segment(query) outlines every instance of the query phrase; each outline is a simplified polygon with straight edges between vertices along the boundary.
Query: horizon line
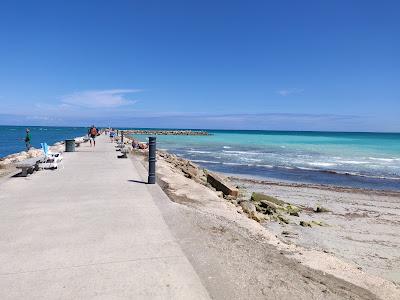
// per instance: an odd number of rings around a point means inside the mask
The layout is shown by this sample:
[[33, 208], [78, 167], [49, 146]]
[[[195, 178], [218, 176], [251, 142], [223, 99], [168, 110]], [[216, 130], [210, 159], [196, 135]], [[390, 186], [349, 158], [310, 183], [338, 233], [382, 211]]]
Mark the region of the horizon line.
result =
[[[191, 128], [177, 127], [173, 128], [169, 127], [131, 127], [121, 126], [117, 127], [109, 126], [95, 126], [97, 127], [104, 128], [127, 129], [137, 129], [142, 130], [140, 129], [159, 130], [194, 130], [201, 131], [199, 130], [206, 131], [257, 131], [280, 132], [290, 132], [319, 133], [317, 132], [324, 133], [354, 133], [354, 134], [358, 133], [363, 134], [361, 133], [376, 134], [400, 134], [400, 132], [386, 131], [346, 131], [324, 130], [295, 130], [273, 129], [224, 129], [212, 128], [214, 129], [206, 128]], [[8, 125], [0, 124], [0, 127], [30, 127], [28, 128], [35, 127], [44, 127], [67, 128], [88, 128], [92, 125], [84, 126], [67, 126], [45, 125]]]

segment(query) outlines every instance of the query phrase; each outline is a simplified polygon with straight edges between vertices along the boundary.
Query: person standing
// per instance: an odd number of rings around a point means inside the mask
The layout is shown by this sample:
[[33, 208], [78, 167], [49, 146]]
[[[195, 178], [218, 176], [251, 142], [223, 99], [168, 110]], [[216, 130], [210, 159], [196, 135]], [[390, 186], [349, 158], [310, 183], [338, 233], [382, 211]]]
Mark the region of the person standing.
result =
[[97, 128], [93, 125], [92, 125], [89, 131], [90, 146], [92, 146], [92, 140], [93, 142], [93, 146], [94, 148], [96, 144], [95, 139], [98, 133], [98, 132]]
[[31, 147], [31, 138], [30, 129], [28, 128], [26, 128], [26, 134], [25, 139], [24, 139], [27, 151], [29, 151]]

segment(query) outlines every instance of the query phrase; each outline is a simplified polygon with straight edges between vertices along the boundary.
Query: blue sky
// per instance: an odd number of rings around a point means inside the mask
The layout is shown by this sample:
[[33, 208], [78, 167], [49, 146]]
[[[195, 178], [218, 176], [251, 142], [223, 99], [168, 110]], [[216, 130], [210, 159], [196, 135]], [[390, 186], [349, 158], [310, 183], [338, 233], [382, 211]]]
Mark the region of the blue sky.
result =
[[87, 125], [94, 123], [103, 126], [209, 128], [307, 130], [382, 131], [400, 131], [400, 1], [222, 1], [151, 1], [17, 1], [4, 1], [0, 1], [0, 124], [29, 125]]

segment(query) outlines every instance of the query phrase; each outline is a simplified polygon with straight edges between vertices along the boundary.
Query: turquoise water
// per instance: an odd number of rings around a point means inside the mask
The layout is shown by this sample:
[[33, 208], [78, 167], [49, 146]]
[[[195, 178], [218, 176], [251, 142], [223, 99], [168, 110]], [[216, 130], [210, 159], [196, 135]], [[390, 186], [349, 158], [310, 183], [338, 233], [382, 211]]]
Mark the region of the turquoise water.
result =
[[[355, 133], [321, 132], [265, 131], [231, 131], [213, 130], [210, 136], [157, 136], [157, 142], [158, 148], [164, 149], [196, 162], [201, 166], [216, 171], [253, 177], [310, 183], [329, 184], [344, 186], [366, 188], [390, 190], [400, 190], [400, 133]], [[42, 141], [52, 144], [58, 141], [86, 134], [88, 128], [80, 127], [30, 127], [33, 146], [39, 148]], [[25, 127], [13, 126], [0, 126], [0, 157], [25, 150], [23, 139], [25, 135]], [[147, 136], [136, 136], [143, 141], [147, 140]]]
[[[210, 131], [211, 136], [157, 136], [158, 147], [194, 161], [204, 167], [217, 171], [236, 174], [249, 175], [253, 177], [325, 184], [378, 189], [391, 189], [400, 190], [400, 134], [394, 133], [350, 133], [328, 132], [295, 132], [273, 131], [218, 131]], [[137, 136], [142, 140], [146, 140], [146, 136]]]

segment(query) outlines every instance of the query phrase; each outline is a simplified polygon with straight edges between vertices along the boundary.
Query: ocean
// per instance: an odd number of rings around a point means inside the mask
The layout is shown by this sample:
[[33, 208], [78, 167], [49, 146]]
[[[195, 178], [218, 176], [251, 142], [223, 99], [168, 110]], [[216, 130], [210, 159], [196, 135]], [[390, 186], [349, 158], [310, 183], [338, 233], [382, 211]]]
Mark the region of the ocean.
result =
[[[366, 188], [384, 190], [400, 190], [400, 133], [357, 133], [333, 132], [266, 131], [207, 130], [212, 135], [208, 136], [157, 136], [157, 147], [193, 161], [205, 168], [215, 171], [260, 179], [287, 181], [306, 183], [327, 184], [348, 187]], [[39, 149], [41, 141], [51, 144], [64, 139], [85, 135], [88, 129], [84, 127], [37, 127], [30, 127], [32, 136], [32, 145]], [[13, 126], [0, 126], [0, 157], [13, 153], [23, 151], [25, 147], [24, 143], [21, 139], [25, 136], [25, 127]], [[143, 141], [147, 141], [147, 136], [135, 136]]]
[[[385, 190], [400, 190], [400, 133], [359, 133], [335, 132], [264, 131], [207, 130], [213, 135], [207, 136], [157, 136], [158, 148], [167, 150], [180, 156], [191, 160], [208, 169], [225, 173], [261, 179], [335, 185], [339, 186]], [[146, 136], [137, 136], [140, 140], [145, 141]]]
[[[45, 142], [50, 145], [63, 140], [85, 135], [88, 129], [84, 127], [56, 127], [34, 126], [29, 127], [31, 133], [32, 141], [31, 143], [33, 147], [40, 148], [40, 143]], [[10, 154], [25, 151], [25, 144], [24, 140], [26, 127], [18, 126], [0, 126], [0, 158]]]

